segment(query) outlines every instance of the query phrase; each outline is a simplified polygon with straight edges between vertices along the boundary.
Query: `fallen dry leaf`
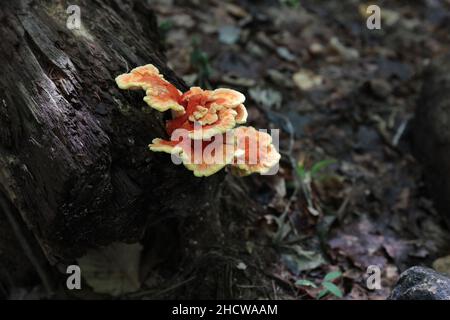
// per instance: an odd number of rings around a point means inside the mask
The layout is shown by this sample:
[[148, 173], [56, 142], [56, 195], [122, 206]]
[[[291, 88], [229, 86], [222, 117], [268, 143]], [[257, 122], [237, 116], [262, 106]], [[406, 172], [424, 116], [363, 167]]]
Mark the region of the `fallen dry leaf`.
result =
[[312, 71], [303, 69], [296, 72], [293, 76], [293, 80], [294, 82], [297, 86], [299, 88], [303, 91], [307, 91], [312, 89], [313, 88], [321, 85], [323, 81], [322, 77], [319, 75], [314, 74]]

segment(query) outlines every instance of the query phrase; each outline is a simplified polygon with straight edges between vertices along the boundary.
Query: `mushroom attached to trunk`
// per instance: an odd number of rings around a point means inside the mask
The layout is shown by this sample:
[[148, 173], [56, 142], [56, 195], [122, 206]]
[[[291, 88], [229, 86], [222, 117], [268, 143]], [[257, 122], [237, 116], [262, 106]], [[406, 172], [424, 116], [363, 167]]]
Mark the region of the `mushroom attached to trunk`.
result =
[[241, 127], [235, 128], [236, 125], [245, 123], [248, 115], [244, 104], [245, 96], [239, 92], [231, 89], [221, 88], [214, 90], [204, 90], [198, 87], [194, 87], [182, 94], [177, 88], [167, 81], [155, 66], [149, 64], [134, 69], [129, 73], [118, 76], [116, 82], [120, 89], [143, 89], [146, 93], [144, 100], [149, 106], [161, 112], [172, 110], [172, 119], [166, 122], [166, 130], [171, 140], [155, 138], [149, 146], [151, 151], [168, 153], [179, 158], [186, 168], [193, 171], [194, 175], [199, 177], [212, 175], [227, 165], [232, 165], [232, 172], [242, 175], [246, 175], [256, 172], [262, 174], [266, 174], [279, 162], [280, 156], [272, 142], [271, 136], [263, 132], [259, 132], [252, 127]]

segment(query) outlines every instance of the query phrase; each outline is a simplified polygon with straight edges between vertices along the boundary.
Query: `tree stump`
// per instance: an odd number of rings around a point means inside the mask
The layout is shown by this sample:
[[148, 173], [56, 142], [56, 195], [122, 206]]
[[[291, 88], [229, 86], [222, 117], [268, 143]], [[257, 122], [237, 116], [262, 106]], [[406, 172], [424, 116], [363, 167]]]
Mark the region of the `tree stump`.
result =
[[[184, 217], [195, 217], [206, 212], [198, 237], [213, 244], [222, 242], [223, 238], [218, 210], [219, 189], [225, 174], [219, 174], [206, 178], [197, 178], [183, 167], [172, 164], [170, 156], [150, 152], [147, 145], [156, 137], [166, 137], [163, 116], [145, 105], [142, 92], [119, 91], [113, 79], [137, 66], [151, 63], [158, 67], [168, 80], [182, 90], [187, 87], [166, 65], [155, 17], [144, 1], [131, 1], [81, 0], [77, 2], [81, 10], [81, 29], [67, 29], [67, 5], [59, 1], [7, 1], [2, 3], [0, 37], [0, 174], [0, 194], [4, 200], [0, 211], [14, 216], [18, 224], [23, 223], [31, 232], [21, 234], [31, 247], [36, 243], [51, 264], [70, 262], [90, 248], [102, 246], [117, 241], [136, 241], [144, 236], [155, 242], [160, 238], [159, 250], [163, 251], [170, 247], [166, 240], [178, 241], [180, 222]], [[196, 233], [197, 226], [191, 226], [187, 232]]]

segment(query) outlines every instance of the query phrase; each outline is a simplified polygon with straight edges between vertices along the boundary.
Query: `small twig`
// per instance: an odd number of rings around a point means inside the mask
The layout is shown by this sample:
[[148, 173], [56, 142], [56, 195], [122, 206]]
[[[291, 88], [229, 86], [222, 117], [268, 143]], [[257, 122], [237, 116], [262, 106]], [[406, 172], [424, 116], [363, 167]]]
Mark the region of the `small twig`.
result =
[[284, 241], [283, 244], [285, 246], [287, 246], [295, 244], [299, 242], [305, 241], [304, 240], [313, 237], [310, 235], [302, 235], [304, 236], [299, 236], [291, 240]]
[[193, 276], [181, 282], [159, 291], [152, 290], [148, 290], [137, 292], [138, 293], [128, 295], [129, 298], [138, 298], [143, 297], [150, 294], [157, 297], [162, 295], [163, 294], [174, 290], [190, 282], [196, 278], [197, 277]]
[[345, 211], [347, 207], [351, 197], [351, 190], [350, 192], [343, 201], [340, 206], [336, 214], [339, 220], [343, 220], [341, 219], [344, 218]]
[[392, 144], [395, 146], [399, 146], [398, 145], [402, 136], [405, 131], [410, 119], [409, 118], [405, 118], [399, 126], [392, 140]]
[[275, 300], [278, 300], [277, 292], [276, 291], [275, 282], [274, 280], [270, 281], [272, 282], [272, 285], [274, 297]]
[[296, 169], [297, 165], [296, 161], [292, 154], [295, 140], [294, 139], [294, 129], [292, 123], [289, 118], [284, 115], [280, 114], [279, 115], [285, 122], [288, 130], [289, 136], [289, 143], [287, 151], [283, 152], [288, 158], [293, 171], [294, 183], [294, 190], [289, 199], [281, 216], [282, 217], [287, 215], [292, 229], [297, 236], [298, 234], [295, 225], [291, 217], [288, 212], [292, 203], [297, 199], [297, 195], [299, 190], [302, 183], [296, 173]]
[[397, 145], [393, 144], [393, 142], [388, 132], [387, 133], [386, 125], [382, 118], [378, 115], [373, 115], [369, 118], [376, 123], [375, 127], [382, 140], [385, 144], [388, 147], [396, 153], [398, 154], [396, 155], [401, 155], [402, 151], [399, 149]]
[[290, 282], [275, 275], [271, 273], [267, 272], [261, 268], [256, 266], [251, 266], [254, 268], [259, 272], [268, 278], [275, 281], [279, 286], [286, 290], [292, 291], [293, 294], [296, 295], [296, 291], [294, 287], [291, 282]]

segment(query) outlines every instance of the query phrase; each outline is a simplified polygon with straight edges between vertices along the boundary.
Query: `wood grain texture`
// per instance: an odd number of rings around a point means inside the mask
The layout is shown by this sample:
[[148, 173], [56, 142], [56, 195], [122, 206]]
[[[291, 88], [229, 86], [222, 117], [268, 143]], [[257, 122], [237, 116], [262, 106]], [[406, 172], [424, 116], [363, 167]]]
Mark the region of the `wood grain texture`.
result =
[[148, 108], [142, 100], [144, 93], [118, 90], [113, 78], [137, 66], [153, 62], [166, 77], [180, 89], [187, 88], [167, 67], [158, 36], [156, 18], [143, 1], [94, 1], [80, 0], [82, 26], [80, 30], [69, 30], [66, 26], [68, 2], [60, 1], [5, 1], [0, 12], [0, 75], [0, 190], [13, 205], [37, 238], [47, 257], [53, 262], [67, 260], [80, 255], [88, 248], [116, 241], [132, 241], [140, 238], [148, 225], [160, 223], [165, 219], [178, 216], [188, 216], [202, 209], [205, 203], [213, 199], [223, 176], [219, 174], [207, 179], [196, 178], [183, 167], [172, 165], [169, 156], [151, 153], [146, 146], [156, 137], [165, 137], [163, 115]]

